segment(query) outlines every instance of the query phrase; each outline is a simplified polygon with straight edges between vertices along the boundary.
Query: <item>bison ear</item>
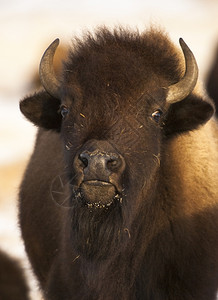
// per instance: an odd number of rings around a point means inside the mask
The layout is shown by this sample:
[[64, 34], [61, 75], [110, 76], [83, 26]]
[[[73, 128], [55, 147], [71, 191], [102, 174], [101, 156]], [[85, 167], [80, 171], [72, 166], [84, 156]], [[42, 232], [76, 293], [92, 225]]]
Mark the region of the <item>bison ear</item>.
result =
[[23, 99], [20, 103], [20, 109], [22, 113], [23, 113], [25, 117], [37, 126], [46, 129], [52, 129], [58, 131], [60, 131], [61, 123], [61, 116], [59, 112], [60, 104], [60, 100], [57, 99], [51, 96], [47, 93], [47, 92], [43, 91], [31, 96], [27, 97]]
[[204, 100], [199, 96], [192, 94], [188, 96], [188, 97], [181, 101], [170, 105], [166, 118], [164, 122], [164, 129], [166, 135], [170, 135], [176, 133], [192, 130], [198, 128], [198, 126], [202, 125], [208, 121], [214, 113], [214, 107], [212, 103], [209, 99]]

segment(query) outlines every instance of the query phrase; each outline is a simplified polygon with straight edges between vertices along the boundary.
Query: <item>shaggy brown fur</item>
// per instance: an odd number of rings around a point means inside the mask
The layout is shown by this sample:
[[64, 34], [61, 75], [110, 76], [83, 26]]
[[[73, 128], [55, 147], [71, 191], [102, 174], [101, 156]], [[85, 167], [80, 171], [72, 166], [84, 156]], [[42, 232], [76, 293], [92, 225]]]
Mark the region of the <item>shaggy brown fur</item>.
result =
[[[20, 196], [20, 223], [27, 253], [47, 299], [54, 300], [64, 299], [103, 300], [121, 299], [126, 300], [215, 300], [218, 284], [218, 238], [217, 234], [218, 218], [218, 131], [217, 124], [212, 117], [214, 110], [210, 100], [204, 95], [193, 92], [183, 100], [169, 106], [166, 102], [166, 89], [169, 85], [179, 81], [184, 71], [184, 62], [176, 49], [165, 34], [154, 30], [147, 31], [141, 34], [120, 29], [112, 32], [104, 28], [98, 30], [95, 36], [89, 34], [82, 40], [77, 40], [72, 52], [63, 67], [63, 76], [61, 84], [61, 99], [55, 99], [45, 91], [26, 98], [20, 104], [21, 110], [25, 116], [40, 128], [38, 134], [34, 150], [21, 185]], [[107, 208], [98, 208], [89, 205], [81, 191], [81, 160], [78, 168], [78, 161], [82, 153], [90, 152], [93, 157], [100, 146], [107, 154], [112, 152], [123, 157], [125, 162], [124, 171], [119, 179], [122, 183], [122, 190]], [[101, 202], [100, 193], [96, 192], [96, 201]], [[162, 111], [154, 118], [152, 113]], [[84, 171], [88, 162], [83, 162]]]

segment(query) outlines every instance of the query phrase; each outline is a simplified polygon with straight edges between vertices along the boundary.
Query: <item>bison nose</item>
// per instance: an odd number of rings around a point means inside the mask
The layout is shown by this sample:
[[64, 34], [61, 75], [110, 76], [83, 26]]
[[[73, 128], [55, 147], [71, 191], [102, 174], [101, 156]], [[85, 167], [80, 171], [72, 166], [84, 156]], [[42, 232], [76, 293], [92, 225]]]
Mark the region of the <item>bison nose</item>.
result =
[[83, 168], [83, 172], [87, 180], [97, 179], [102, 180], [107, 180], [110, 175], [114, 173], [118, 173], [122, 172], [124, 161], [121, 157], [121, 156], [115, 153], [108, 153], [96, 150], [92, 152], [86, 151], [82, 151], [84, 152], [80, 153], [78, 159], [82, 162], [81, 167]]

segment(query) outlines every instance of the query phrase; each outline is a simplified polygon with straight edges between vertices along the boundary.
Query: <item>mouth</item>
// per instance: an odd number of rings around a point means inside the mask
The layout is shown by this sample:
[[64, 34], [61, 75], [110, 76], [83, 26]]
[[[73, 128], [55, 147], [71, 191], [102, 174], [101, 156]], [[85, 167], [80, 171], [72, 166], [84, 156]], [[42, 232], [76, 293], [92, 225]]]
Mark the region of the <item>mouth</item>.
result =
[[104, 208], [108, 208], [113, 204], [119, 202], [117, 203], [122, 203], [122, 197], [121, 195], [116, 188], [115, 185], [109, 182], [97, 180], [90, 180], [86, 181], [83, 181], [80, 186], [79, 190], [82, 201], [88, 208], [94, 208], [99, 209]]

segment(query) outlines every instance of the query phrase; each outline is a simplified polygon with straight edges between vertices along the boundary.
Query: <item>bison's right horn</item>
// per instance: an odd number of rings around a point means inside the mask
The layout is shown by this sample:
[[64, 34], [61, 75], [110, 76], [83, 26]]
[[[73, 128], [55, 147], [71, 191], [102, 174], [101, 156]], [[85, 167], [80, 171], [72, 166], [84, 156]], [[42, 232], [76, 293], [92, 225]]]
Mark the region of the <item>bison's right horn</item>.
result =
[[59, 44], [59, 39], [55, 39], [46, 50], [43, 55], [40, 63], [39, 72], [40, 79], [43, 86], [48, 93], [52, 96], [58, 99], [60, 99], [60, 90], [59, 83], [57, 79], [54, 71], [53, 62], [54, 55], [57, 48]]
[[191, 93], [195, 86], [197, 82], [198, 76], [198, 67], [195, 58], [193, 54], [189, 48], [183, 40], [184, 39], [180, 39], [179, 41], [185, 58], [186, 68], [184, 76], [180, 81], [168, 87], [168, 91], [167, 95], [166, 102], [170, 104], [178, 102], [182, 100], [188, 96]]

